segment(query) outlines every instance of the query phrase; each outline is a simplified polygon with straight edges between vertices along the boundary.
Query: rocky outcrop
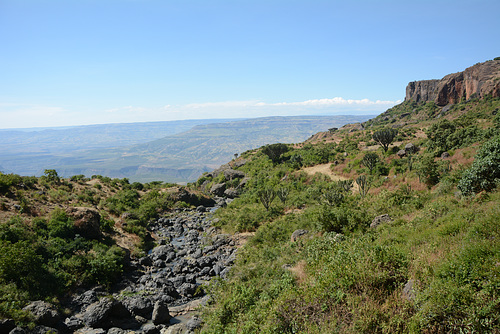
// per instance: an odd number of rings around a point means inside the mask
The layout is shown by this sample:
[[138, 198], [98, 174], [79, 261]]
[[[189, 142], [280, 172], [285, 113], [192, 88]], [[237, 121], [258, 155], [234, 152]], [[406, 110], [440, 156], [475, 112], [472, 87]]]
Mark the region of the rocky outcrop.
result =
[[77, 232], [78, 233], [83, 236], [90, 239], [97, 239], [101, 237], [100, 223], [101, 217], [98, 211], [94, 209], [83, 207], [72, 207], [67, 209], [68, 215], [74, 219], [74, 225]]
[[458, 103], [462, 98], [469, 99], [474, 96], [483, 98], [487, 95], [494, 97], [500, 97], [500, 60], [492, 60], [483, 63], [479, 63], [464, 70], [466, 71], [450, 74], [439, 80], [426, 80], [410, 82], [406, 88], [406, 94], [405, 101], [426, 102], [434, 102], [439, 106]]
[[388, 214], [384, 214], [379, 216], [378, 216], [373, 219], [371, 225], [370, 223], [370, 228], [377, 228], [379, 225], [390, 222], [393, 220]]

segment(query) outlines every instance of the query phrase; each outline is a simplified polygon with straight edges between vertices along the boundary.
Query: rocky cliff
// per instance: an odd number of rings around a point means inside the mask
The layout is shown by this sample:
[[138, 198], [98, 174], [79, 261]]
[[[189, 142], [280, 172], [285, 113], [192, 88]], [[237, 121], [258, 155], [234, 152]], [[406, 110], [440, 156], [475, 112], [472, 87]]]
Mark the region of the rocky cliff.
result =
[[489, 94], [493, 97], [500, 97], [500, 58], [496, 60], [492, 60], [472, 66], [461, 72], [450, 74], [439, 80], [426, 80], [410, 82], [406, 88], [406, 94], [405, 101], [411, 100], [417, 102], [434, 102], [440, 106], [457, 103], [463, 98], [468, 99], [474, 95], [481, 98]]

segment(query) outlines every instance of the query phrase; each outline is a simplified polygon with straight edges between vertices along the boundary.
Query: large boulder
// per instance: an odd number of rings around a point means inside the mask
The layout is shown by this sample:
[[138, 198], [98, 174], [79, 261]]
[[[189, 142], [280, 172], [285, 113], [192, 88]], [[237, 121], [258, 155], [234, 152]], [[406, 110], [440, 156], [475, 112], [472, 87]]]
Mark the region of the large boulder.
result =
[[223, 171], [225, 179], [228, 180], [232, 180], [237, 178], [241, 178], [245, 177], [245, 174], [242, 172], [237, 170], [231, 169], [227, 169]]
[[214, 194], [214, 195], [222, 197], [224, 194], [225, 188], [226, 190], [226, 185], [223, 183], [220, 183], [212, 185], [211, 190], [210, 188], [210, 193]]
[[34, 301], [24, 308], [24, 310], [29, 312], [33, 315], [34, 319], [37, 324], [44, 325], [50, 327], [56, 326], [60, 319], [60, 315], [56, 309], [52, 304], [42, 301]]
[[153, 307], [153, 304], [150, 299], [146, 298], [142, 296], [133, 296], [131, 297], [127, 297], [122, 300], [123, 305], [127, 308], [128, 311], [134, 315], [142, 316], [147, 319], [151, 319]]
[[166, 324], [168, 324], [171, 318], [168, 307], [166, 303], [162, 301], [158, 301], [156, 302], [155, 302], [152, 314], [152, 320], [155, 325]]
[[375, 228], [384, 223], [390, 222], [393, 220], [388, 214], [384, 214], [379, 216], [378, 216], [373, 219], [371, 225], [370, 223], [370, 228]]
[[229, 198], [235, 198], [239, 196], [239, 193], [237, 189], [233, 188], [229, 188], [224, 191], [224, 195]]
[[97, 210], [85, 207], [69, 207], [66, 211], [69, 216], [73, 218], [75, 228], [77, 233], [87, 238], [92, 239], [99, 239], [101, 236], [101, 231], [100, 226], [101, 216]]
[[419, 150], [417, 146], [416, 146], [412, 143], [408, 143], [407, 145], [406, 143], [404, 150], [407, 154], [411, 154], [415, 153]]
[[100, 328], [109, 328], [121, 320], [127, 319], [131, 317], [130, 313], [121, 302], [111, 298], [106, 297], [95, 303], [88, 306], [83, 316], [83, 320], [85, 324], [89, 327]]

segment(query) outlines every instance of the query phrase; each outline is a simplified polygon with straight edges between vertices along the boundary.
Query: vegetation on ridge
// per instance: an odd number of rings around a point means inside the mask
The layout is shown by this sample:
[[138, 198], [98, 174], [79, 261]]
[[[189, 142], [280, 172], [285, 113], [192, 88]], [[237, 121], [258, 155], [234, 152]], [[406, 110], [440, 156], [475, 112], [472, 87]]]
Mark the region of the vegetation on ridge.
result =
[[[78, 288], [98, 284], [109, 287], [126, 269], [126, 257], [141, 255], [151, 241], [147, 225], [164, 212], [175, 208], [201, 204], [207, 198], [200, 193], [221, 184], [240, 193], [228, 206], [217, 211], [216, 226], [229, 233], [244, 233], [252, 236], [240, 250], [227, 280], [220, 279], [206, 288], [213, 294], [210, 303], [202, 310], [204, 323], [201, 333], [394, 333], [498, 332], [500, 325], [500, 191], [500, 98], [464, 101], [441, 109], [432, 103], [420, 104], [405, 102], [370, 121], [318, 134], [302, 144], [274, 144], [240, 154], [231, 164], [244, 179], [227, 177], [222, 173], [205, 174], [196, 183], [183, 187], [155, 182], [145, 184], [95, 175], [92, 179], [80, 174], [64, 180], [51, 168], [40, 178], [0, 173], [0, 318], [11, 318], [26, 324], [31, 318], [22, 309], [30, 300], [43, 299], [57, 305], [60, 298]], [[98, 224], [81, 225], [75, 212], [95, 215]], [[375, 133], [388, 133], [383, 143]]]
[[[351, 126], [314, 137], [317, 141], [291, 146], [272, 161], [264, 149], [245, 152], [242, 157], [246, 162], [239, 170], [244, 171], [248, 178], [243, 193], [227, 207], [217, 212], [220, 227], [229, 232], [255, 234], [242, 249], [228, 279], [211, 285], [212, 302], [204, 311], [204, 333], [395, 333], [496, 332], [500, 326], [500, 191], [500, 158], [499, 99], [468, 100], [443, 110], [432, 104], [417, 104], [406, 102], [363, 124], [364, 131]], [[372, 134], [393, 127], [399, 129], [386, 148], [377, 146]], [[262, 199], [262, 193], [276, 192], [287, 188], [286, 201], [278, 201], [269, 196]], [[373, 218], [386, 214], [391, 218], [377, 227], [370, 227]], [[296, 240], [290, 236], [299, 228], [310, 231]], [[313, 172], [329, 165], [328, 175]]]

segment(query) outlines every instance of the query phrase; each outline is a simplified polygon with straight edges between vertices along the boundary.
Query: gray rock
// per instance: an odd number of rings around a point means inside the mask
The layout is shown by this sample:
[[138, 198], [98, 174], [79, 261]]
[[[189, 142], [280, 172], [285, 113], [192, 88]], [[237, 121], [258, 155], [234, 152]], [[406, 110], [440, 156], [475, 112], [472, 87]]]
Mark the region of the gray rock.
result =
[[418, 147], [416, 146], [412, 143], [409, 143], [405, 145], [405, 149], [404, 149], [407, 154], [412, 154], [417, 152], [418, 151]]
[[393, 220], [388, 214], [385, 214], [378, 216], [373, 219], [371, 225], [370, 223], [370, 228], [375, 228], [379, 226], [380, 224], [390, 222]]
[[217, 183], [219, 184], [215, 184], [211, 187], [210, 192], [211, 193], [217, 196], [223, 196], [225, 191], [226, 187], [224, 183]]
[[126, 331], [120, 328], [114, 327], [108, 330], [107, 334], [123, 334], [127, 333]]
[[145, 324], [141, 329], [144, 334], [158, 334], [160, 333], [160, 329], [156, 326], [153, 324]]
[[48, 333], [53, 334], [57, 334], [60, 332], [56, 329], [51, 327], [43, 326], [37, 326], [32, 330], [28, 332], [31, 334], [46, 334]]
[[159, 301], [157, 301], [154, 305], [152, 316], [152, 320], [155, 325], [166, 324], [168, 324], [171, 318], [167, 304], [163, 302]]
[[163, 334], [185, 334], [187, 331], [186, 325], [182, 323], [178, 323], [168, 327], [166, 330], [162, 331]]
[[139, 259], [139, 264], [143, 266], [147, 266], [148, 267], [153, 265], [153, 262], [150, 257], [146, 256], [143, 257]]
[[94, 328], [85, 327], [76, 331], [75, 334], [106, 334], [106, 330], [102, 329], [103, 328], [98, 328], [94, 329]]
[[64, 323], [69, 330], [73, 332], [78, 329], [83, 327], [84, 325], [83, 321], [80, 319], [74, 316], [65, 319]]
[[141, 316], [150, 319], [153, 308], [153, 305], [150, 299], [148, 299], [142, 296], [134, 296], [132, 297], [127, 297], [122, 300], [122, 303], [127, 309], [131, 314]]
[[94, 239], [100, 239], [101, 235], [100, 225], [101, 217], [98, 211], [94, 209], [83, 207], [71, 207], [66, 210], [69, 216], [74, 219], [74, 226], [77, 233], [87, 238]]
[[225, 179], [228, 180], [232, 180], [237, 178], [241, 178], [245, 177], [245, 174], [242, 172], [237, 170], [231, 169], [227, 169], [223, 171]]
[[0, 333], [8, 333], [14, 329], [15, 327], [16, 329], [15, 321], [12, 319], [1, 319], [0, 322]]
[[247, 160], [245, 159], [240, 159], [242, 160], [238, 160], [234, 162], [234, 167], [238, 168], [244, 166], [247, 162]]
[[103, 298], [98, 302], [93, 304], [88, 307], [83, 315], [83, 322], [89, 327], [98, 327], [107, 328], [112, 327], [113, 321], [114, 320], [126, 319], [131, 317], [130, 312], [126, 309], [124, 305], [117, 300], [106, 297], [107, 298]]
[[56, 326], [60, 319], [60, 315], [53, 305], [43, 301], [34, 301], [24, 308], [25, 311], [29, 311], [34, 317], [36, 323], [41, 325], [50, 326], [48, 327]]
[[441, 158], [443, 159], [447, 159], [446, 158], [450, 157], [450, 154], [448, 152], [444, 152], [441, 154]]
[[298, 229], [293, 232], [291, 236], [291, 242], [295, 242], [302, 236], [309, 233], [309, 231], [307, 230], [302, 229]]
[[177, 289], [180, 295], [187, 297], [191, 297], [195, 294], [197, 289], [197, 285], [196, 284], [188, 283], [184, 283]]
[[416, 293], [416, 288], [417, 281], [413, 279], [410, 279], [405, 285], [403, 289], [402, 294], [403, 298], [408, 301], [412, 301], [415, 299]]
[[228, 197], [229, 198], [233, 199], [239, 196], [239, 193], [237, 189], [233, 188], [229, 188], [224, 191], [224, 195]]
[[162, 245], [155, 247], [151, 252], [150, 256], [154, 261], [159, 260], [166, 260], [170, 255], [171, 257], [170, 253], [174, 252], [174, 250], [171, 245]]
[[407, 153], [406, 150], [399, 150], [397, 153], [397, 155], [401, 158], [405, 157]]
[[188, 330], [193, 331], [198, 328], [201, 327], [202, 323], [202, 319], [195, 315], [187, 322], [186, 326]]

